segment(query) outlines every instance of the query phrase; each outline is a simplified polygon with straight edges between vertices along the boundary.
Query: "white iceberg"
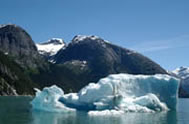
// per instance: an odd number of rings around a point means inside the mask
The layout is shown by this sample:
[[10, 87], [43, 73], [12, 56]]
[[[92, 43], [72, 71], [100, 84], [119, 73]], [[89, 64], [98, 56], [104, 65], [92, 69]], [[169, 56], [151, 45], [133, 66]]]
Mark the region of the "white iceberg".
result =
[[163, 111], [171, 109], [176, 109], [177, 104], [178, 92], [179, 80], [173, 77], [166, 75], [159, 74], [155, 75], [141, 75], [119, 74], [114, 74], [104, 78], [103, 78], [96, 83], [91, 83], [80, 90], [79, 93], [72, 93], [66, 94], [59, 88], [55, 85], [49, 88], [44, 88], [43, 91], [37, 91], [36, 96], [32, 101], [32, 105], [34, 109], [59, 112], [73, 112], [79, 110], [87, 111], [89, 115], [100, 115], [99, 113], [105, 114], [106, 113], [110, 114], [114, 114], [126, 112], [148, 112]]
[[65, 105], [60, 102], [59, 103], [59, 98], [64, 95], [64, 93], [61, 89], [54, 85], [48, 88], [47, 87], [42, 90], [44, 91], [41, 91], [37, 89], [35, 89], [36, 91], [36, 95], [32, 102], [31, 102], [33, 109], [40, 110], [42, 110], [52, 112], [71, 112], [75, 111], [75, 109], [69, 108], [65, 106]]

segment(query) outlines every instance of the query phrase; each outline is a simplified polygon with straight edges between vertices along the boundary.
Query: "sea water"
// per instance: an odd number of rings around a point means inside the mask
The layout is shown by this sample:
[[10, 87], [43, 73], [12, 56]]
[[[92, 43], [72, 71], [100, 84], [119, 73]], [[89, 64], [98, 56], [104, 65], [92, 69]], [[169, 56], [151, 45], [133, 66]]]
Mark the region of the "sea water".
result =
[[13, 96], [2, 96], [4, 97], [0, 97], [0, 124], [128, 124], [181, 124], [188, 124], [189, 120], [189, 99], [179, 99], [178, 102], [178, 106], [177, 110], [173, 111], [168, 111], [152, 113], [127, 113], [119, 115], [95, 116], [91, 116], [89, 115], [85, 112], [79, 111], [76, 113], [57, 113], [41, 111], [32, 110], [32, 107], [30, 103], [32, 101], [33, 97], [18, 96], [17, 97]]

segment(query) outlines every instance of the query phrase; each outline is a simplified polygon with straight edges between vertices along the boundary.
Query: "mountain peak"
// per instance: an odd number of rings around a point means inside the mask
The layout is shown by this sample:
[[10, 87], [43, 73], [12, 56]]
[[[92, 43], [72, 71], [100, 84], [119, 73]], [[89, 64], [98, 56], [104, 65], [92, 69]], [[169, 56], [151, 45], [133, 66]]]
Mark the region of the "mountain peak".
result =
[[109, 41], [104, 40], [101, 38], [97, 36], [93, 35], [76, 35], [72, 40], [72, 42], [70, 43], [74, 44], [79, 43], [83, 41], [94, 41], [99, 42], [97, 41], [104, 42], [108, 42], [109, 44]]
[[0, 30], [4, 32], [4, 31], [8, 31], [9, 33], [9, 31], [16, 32], [21, 32], [29, 36], [30, 37], [28, 33], [21, 27], [15, 24], [0, 24]]
[[63, 39], [57, 38], [53, 38], [45, 42], [36, 44], [38, 50], [40, 54], [44, 55], [51, 56], [55, 55], [60, 49], [65, 47], [66, 45], [66, 44]]
[[182, 66], [178, 68], [171, 72], [174, 74], [183, 79], [188, 78], [189, 76], [189, 67], [183, 66]]
[[90, 40], [102, 39], [100, 37], [93, 35], [77, 35], [71, 40], [74, 41], [81, 41], [85, 39], [92, 39]]
[[16, 58], [15, 61], [19, 64], [23, 66], [21, 67], [28, 68], [35, 68], [38, 66], [38, 62], [40, 61], [38, 57], [39, 55], [37, 51], [37, 49], [30, 35], [22, 28], [21, 27], [14, 24], [4, 24], [0, 26], [0, 44], [1, 46], [0, 51], [9, 55]]
[[52, 38], [47, 41], [42, 43], [38, 43], [42, 45], [52, 44], [56, 45], [65, 44], [64, 40], [60, 38]]
[[13, 24], [0, 24], [0, 28], [9, 27], [7, 26], [15, 27], [19, 27], [17, 25]]

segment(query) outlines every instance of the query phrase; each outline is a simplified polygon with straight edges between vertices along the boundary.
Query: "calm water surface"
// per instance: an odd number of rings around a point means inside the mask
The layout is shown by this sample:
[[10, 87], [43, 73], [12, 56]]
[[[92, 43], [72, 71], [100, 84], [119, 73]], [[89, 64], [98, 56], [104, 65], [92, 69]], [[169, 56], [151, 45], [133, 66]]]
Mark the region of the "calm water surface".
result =
[[32, 97], [25, 97], [21, 96], [17, 97], [12, 97], [8, 96], [6, 97], [0, 97], [0, 124], [189, 124], [189, 99], [179, 99], [178, 109], [177, 111], [173, 111], [156, 113], [127, 113], [122, 115], [116, 116], [89, 116], [85, 113], [83, 112], [79, 112], [75, 114], [71, 114], [51, 113], [39, 111], [32, 111], [31, 109], [31, 105], [29, 104], [32, 99]]

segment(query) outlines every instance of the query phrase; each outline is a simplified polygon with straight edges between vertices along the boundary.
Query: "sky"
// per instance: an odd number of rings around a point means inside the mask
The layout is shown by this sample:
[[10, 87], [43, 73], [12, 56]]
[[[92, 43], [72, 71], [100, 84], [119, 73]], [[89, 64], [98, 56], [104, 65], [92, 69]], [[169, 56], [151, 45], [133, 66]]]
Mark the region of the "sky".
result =
[[96, 35], [117, 45], [134, 50], [148, 57], [159, 64], [164, 68], [168, 70], [173, 70], [178, 67], [183, 66], [189, 66], [189, 0], [1, 0], [0, 7], [0, 24], [6, 24], [10, 23], [19, 25], [27, 31], [35, 42], [42, 42], [55, 37], [64, 39], [67, 43], [70, 42], [75, 35]]

